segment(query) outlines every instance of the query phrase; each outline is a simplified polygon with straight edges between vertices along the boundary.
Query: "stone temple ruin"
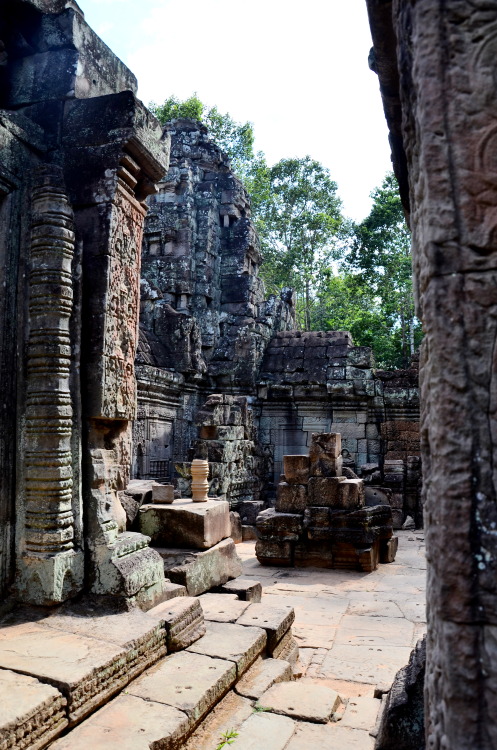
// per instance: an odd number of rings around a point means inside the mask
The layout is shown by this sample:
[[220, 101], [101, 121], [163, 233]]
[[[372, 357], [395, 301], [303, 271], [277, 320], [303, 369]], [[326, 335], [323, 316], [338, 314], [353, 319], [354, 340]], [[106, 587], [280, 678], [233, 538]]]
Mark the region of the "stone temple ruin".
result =
[[[168, 719], [161, 736], [177, 747], [259, 656], [277, 661], [278, 679], [288, 679], [299, 652], [291, 630], [293, 612], [260, 603], [260, 585], [241, 581], [235, 541], [258, 535], [258, 556], [263, 563], [359, 566], [366, 570], [395, 556], [394, 532], [410, 515], [420, 527], [425, 508], [429, 565], [429, 630], [427, 642], [427, 734], [429, 747], [485, 750], [495, 745], [495, 501], [493, 478], [494, 226], [494, 2], [451, 5], [367, 1], [374, 40], [373, 66], [378, 73], [402, 197], [412, 223], [418, 304], [427, 335], [421, 358], [423, 492], [421, 488], [418, 367], [392, 372], [375, 370], [370, 349], [355, 346], [347, 332], [296, 332], [291, 289], [266, 299], [259, 271], [262, 260], [245, 190], [202, 124], [178, 119], [163, 129], [136, 97], [136, 79], [91, 30], [74, 0], [4, 0], [0, 14], [0, 277], [2, 292], [0, 315], [0, 688], [10, 699], [0, 738], [10, 748], [43, 748], [133, 682], [108, 708], [118, 723], [145, 699], [151, 715]], [[192, 461], [209, 461], [209, 498], [199, 510], [190, 499]], [[228, 622], [195, 597], [212, 590], [232, 603]], [[176, 704], [192, 673], [202, 687], [197, 703]], [[76, 735], [57, 741], [57, 748], [78, 750]]]

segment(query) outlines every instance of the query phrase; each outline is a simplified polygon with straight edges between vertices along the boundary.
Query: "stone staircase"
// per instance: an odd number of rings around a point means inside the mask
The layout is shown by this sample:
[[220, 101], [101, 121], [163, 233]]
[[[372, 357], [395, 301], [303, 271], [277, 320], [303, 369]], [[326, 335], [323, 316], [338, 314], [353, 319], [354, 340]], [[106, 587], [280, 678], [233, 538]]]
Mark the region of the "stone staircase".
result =
[[126, 750], [180, 748], [218, 702], [238, 685], [248, 694], [256, 695], [277, 681], [290, 678], [298, 655], [298, 647], [291, 633], [294, 612], [292, 607], [276, 607], [249, 600], [260, 598], [260, 589], [251, 580], [248, 586], [232, 581], [239, 593], [205, 594], [199, 597], [178, 596], [147, 611], [102, 612], [101, 605], [92, 611], [88, 602], [61, 607], [51, 614], [28, 608], [3, 617], [0, 628], [0, 748], [39, 750], [48, 746], [57, 750], [77, 750], [90, 745], [93, 750], [116, 747]]

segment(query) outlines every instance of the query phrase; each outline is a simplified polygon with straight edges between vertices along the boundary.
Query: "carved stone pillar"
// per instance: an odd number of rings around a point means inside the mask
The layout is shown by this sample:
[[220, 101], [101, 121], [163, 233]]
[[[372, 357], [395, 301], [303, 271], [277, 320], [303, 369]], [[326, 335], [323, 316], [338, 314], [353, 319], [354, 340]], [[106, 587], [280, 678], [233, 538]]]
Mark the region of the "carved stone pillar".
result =
[[19, 497], [20, 503], [18, 525], [18, 596], [31, 603], [48, 605], [63, 601], [79, 591], [83, 583], [83, 552], [75, 546], [75, 525], [74, 503], [79, 501], [79, 492], [73, 481], [73, 401], [70, 385], [71, 371], [74, 366], [70, 328], [73, 305], [73, 267], [74, 245], [73, 212], [64, 189], [61, 170], [55, 167], [41, 167], [38, 173], [32, 195], [32, 226], [29, 275], [29, 330], [27, 347], [25, 416], [21, 451], [23, 460]]

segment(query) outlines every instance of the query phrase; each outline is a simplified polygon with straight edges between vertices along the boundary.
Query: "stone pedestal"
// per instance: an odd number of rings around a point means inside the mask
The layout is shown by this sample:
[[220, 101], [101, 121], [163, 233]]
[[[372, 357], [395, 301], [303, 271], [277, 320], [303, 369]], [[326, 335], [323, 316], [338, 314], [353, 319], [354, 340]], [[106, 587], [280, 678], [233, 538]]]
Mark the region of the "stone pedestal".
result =
[[201, 459], [194, 459], [191, 465], [192, 483], [191, 485], [193, 502], [207, 502], [209, 486], [208, 480], [209, 466], [208, 461]]
[[140, 531], [150, 537], [154, 546], [164, 547], [189, 548], [204, 550], [212, 547], [222, 540], [230, 537], [231, 527], [229, 505], [226, 501], [221, 501], [210, 499], [200, 504], [190, 499], [179, 499], [173, 505], [153, 504], [142, 506], [139, 513]]

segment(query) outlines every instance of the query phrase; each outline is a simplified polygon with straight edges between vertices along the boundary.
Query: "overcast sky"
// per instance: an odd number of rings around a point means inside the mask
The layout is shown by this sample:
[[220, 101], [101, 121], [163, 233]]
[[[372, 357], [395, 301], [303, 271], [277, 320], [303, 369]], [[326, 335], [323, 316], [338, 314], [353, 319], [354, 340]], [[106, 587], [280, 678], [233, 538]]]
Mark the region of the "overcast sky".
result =
[[201, 100], [231, 114], [234, 120], [253, 122], [257, 149], [263, 150], [270, 164], [286, 157], [309, 155], [326, 165], [337, 183], [345, 214], [357, 220], [366, 217], [371, 204], [369, 193], [378, 185], [391, 167], [386, 126], [381, 105], [377, 77], [368, 69], [367, 58], [371, 43], [365, 0], [211, 0], [78, 0], [88, 22], [138, 78], [140, 98], [147, 104], [152, 100], [159, 103], [173, 93], [182, 99], [196, 92]]

